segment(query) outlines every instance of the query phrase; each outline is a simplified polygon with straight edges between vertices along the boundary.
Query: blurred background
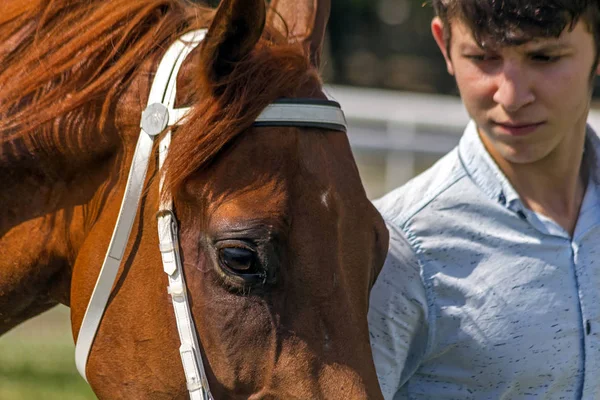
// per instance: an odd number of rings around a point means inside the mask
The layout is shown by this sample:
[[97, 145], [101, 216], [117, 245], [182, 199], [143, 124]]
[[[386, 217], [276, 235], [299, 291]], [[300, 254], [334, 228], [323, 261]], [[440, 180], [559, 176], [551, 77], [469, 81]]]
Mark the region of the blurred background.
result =
[[[453, 79], [446, 72], [444, 62], [430, 34], [429, 25], [433, 14], [430, 5], [422, 0], [332, 0], [332, 11], [322, 71], [329, 93], [342, 104], [350, 126], [349, 137], [368, 196], [373, 199], [404, 183], [416, 174], [426, 169], [457, 144], [468, 118], [458, 97]], [[74, 346], [70, 330], [69, 311], [64, 307], [57, 308], [20, 326], [0, 339], [0, 400], [28, 400], [32, 399], [59, 400], [95, 399], [94, 395], [77, 373], [74, 364]], [[599, 119], [594, 113], [590, 120]], [[216, 0], [208, 2], [217, 6]]]

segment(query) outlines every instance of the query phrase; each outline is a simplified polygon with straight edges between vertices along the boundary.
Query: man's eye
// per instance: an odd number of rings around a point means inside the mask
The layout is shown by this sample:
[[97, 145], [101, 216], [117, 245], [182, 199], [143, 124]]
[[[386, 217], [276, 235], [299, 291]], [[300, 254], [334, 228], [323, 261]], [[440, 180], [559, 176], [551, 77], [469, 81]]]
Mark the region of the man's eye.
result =
[[542, 54], [535, 54], [531, 56], [532, 60], [536, 61], [537, 62], [549, 63], [557, 61], [562, 57], [558, 56], [553, 56]]
[[499, 59], [499, 57], [495, 55], [479, 54], [468, 54], [470, 55], [465, 55], [466, 58], [476, 62], [493, 61]]

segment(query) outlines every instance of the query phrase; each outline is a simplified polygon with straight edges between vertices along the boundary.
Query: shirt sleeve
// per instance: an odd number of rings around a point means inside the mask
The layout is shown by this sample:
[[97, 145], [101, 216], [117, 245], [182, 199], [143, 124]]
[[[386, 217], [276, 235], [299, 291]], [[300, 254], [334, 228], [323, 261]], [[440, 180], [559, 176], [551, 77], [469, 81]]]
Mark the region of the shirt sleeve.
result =
[[385, 400], [397, 399], [401, 388], [418, 367], [425, 353], [428, 337], [428, 313], [425, 287], [422, 282], [418, 260], [412, 248], [400, 230], [388, 223], [388, 228], [390, 235], [389, 251], [383, 268], [371, 292], [368, 317], [371, 343], [378, 378]]

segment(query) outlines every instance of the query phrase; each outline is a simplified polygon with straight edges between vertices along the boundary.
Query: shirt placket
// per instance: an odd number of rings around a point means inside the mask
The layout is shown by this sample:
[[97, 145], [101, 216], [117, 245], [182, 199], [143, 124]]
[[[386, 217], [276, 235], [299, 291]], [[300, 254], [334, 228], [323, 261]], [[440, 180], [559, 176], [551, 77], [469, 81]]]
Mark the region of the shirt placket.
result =
[[[598, 293], [600, 286], [600, 277], [593, 259], [600, 255], [597, 242], [589, 238], [594, 234], [590, 232], [584, 238], [574, 240], [572, 244], [573, 250], [573, 259], [576, 276], [579, 286], [578, 294], [581, 307], [581, 335], [583, 355], [582, 366], [581, 399], [600, 399], [600, 394], [600, 347], [599, 334], [600, 324], [599, 305], [600, 297]], [[600, 232], [596, 229], [595, 236], [597, 237]]]

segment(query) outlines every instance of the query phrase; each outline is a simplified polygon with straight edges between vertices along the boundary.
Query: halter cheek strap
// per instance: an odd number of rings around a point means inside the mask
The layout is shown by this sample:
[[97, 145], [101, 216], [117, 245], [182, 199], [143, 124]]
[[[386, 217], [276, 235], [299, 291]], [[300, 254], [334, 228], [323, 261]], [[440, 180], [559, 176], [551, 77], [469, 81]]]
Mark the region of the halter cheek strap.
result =
[[[154, 138], [168, 123], [168, 111], [166, 115], [160, 107], [151, 107], [145, 111], [142, 120], [142, 127], [129, 173], [124, 196], [108, 250], [87, 308], [78, 334], [75, 352], [75, 359], [77, 368], [81, 376], [86, 379], [86, 366], [90, 351], [102, 318], [120, 266], [122, 261], [139, 205], [150, 157], [151, 157]], [[186, 55], [203, 39], [205, 32], [200, 31], [187, 34], [173, 44], [166, 52], [157, 70], [148, 101], [149, 105], [162, 103], [165, 99], [169, 82], [180, 67]]]
[[[81, 376], [86, 380], [86, 366], [90, 351], [103, 315], [126, 248], [139, 205], [155, 137], [169, 127], [184, 122], [189, 109], [174, 109], [177, 75], [184, 60], [189, 54], [205, 37], [206, 29], [185, 34], [168, 49], [159, 66], [152, 86], [146, 110], [142, 113], [141, 130], [130, 170], [123, 200], [109, 247], [81, 325], [76, 345], [76, 365]], [[168, 292], [171, 296], [181, 343], [180, 352], [188, 389], [191, 400], [212, 400], [188, 299], [179, 249], [178, 230], [170, 196], [160, 196], [168, 199], [161, 202], [158, 214], [158, 236], [163, 268], [169, 279]], [[285, 99], [277, 101], [265, 108], [255, 122], [254, 126], [285, 126], [322, 128], [347, 132], [346, 120], [339, 104], [330, 100], [298, 99]], [[171, 131], [167, 130], [159, 143], [159, 171], [161, 171], [168, 152], [171, 139]], [[161, 173], [160, 188], [161, 194], [165, 176]]]
[[[161, 200], [157, 217], [159, 245], [164, 272], [167, 274], [169, 283], [167, 290], [172, 300], [176, 323], [180, 339], [180, 346], [179, 350], [188, 391], [192, 400], [213, 400], [205, 370], [188, 297], [181, 259], [177, 223], [173, 209], [172, 196], [162, 196], [164, 180], [163, 168], [171, 141], [171, 132], [169, 128], [162, 137], [159, 144], [159, 171], [160, 175], [159, 192]], [[175, 118], [163, 123], [169, 125], [180, 124], [186, 115], [180, 110], [174, 111], [177, 76], [181, 63], [175, 66], [166, 89], [166, 95], [163, 104], [155, 104], [150, 106], [163, 107]], [[180, 58], [185, 59], [193, 49], [204, 37], [206, 32], [202, 31], [199, 35], [199, 40], [188, 46], [183, 50]], [[142, 118], [142, 126], [145, 119], [151, 119], [151, 117]], [[158, 131], [154, 130], [153, 134]]]

